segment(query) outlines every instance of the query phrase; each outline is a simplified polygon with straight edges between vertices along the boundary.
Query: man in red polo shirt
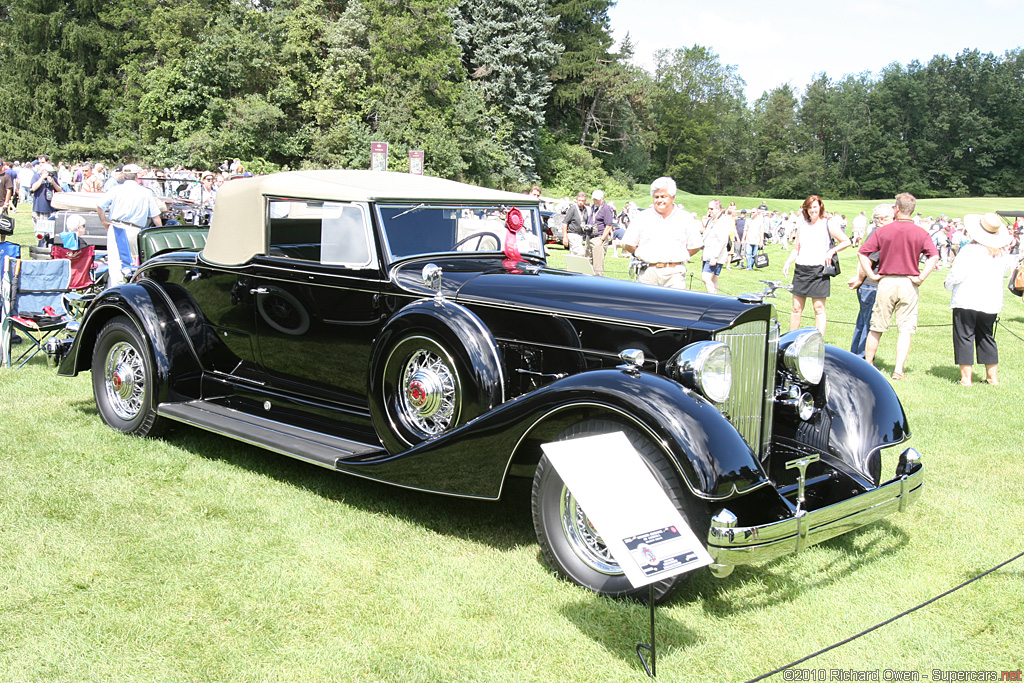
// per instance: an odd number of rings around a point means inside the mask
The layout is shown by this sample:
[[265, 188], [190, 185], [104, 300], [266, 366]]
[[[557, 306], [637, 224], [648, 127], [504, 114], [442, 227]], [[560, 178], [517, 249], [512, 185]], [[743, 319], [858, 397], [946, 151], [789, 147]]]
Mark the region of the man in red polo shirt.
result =
[[[863, 272], [872, 279], [878, 281], [878, 291], [872, 314], [869, 333], [865, 347], [865, 359], [872, 364], [882, 334], [894, 319], [899, 332], [892, 380], [905, 380], [904, 368], [913, 335], [917, 328], [919, 287], [936, 266], [938, 259], [938, 252], [927, 231], [911, 222], [917, 199], [908, 193], [901, 193], [895, 197], [895, 221], [875, 230], [859, 249], [858, 253]], [[878, 251], [878, 273], [873, 272], [869, 256]], [[923, 270], [918, 267], [922, 253], [927, 258]]]

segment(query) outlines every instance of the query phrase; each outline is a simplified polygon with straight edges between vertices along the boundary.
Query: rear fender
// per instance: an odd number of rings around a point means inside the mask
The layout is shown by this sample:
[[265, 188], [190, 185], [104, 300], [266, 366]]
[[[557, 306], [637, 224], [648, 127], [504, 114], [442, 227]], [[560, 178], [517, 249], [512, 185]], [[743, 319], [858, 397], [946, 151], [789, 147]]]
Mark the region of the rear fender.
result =
[[91, 368], [93, 352], [97, 336], [108, 321], [121, 315], [130, 319], [146, 340], [154, 373], [154, 405], [177, 398], [172, 391], [172, 370], [178, 376], [192, 372], [198, 376], [199, 366], [191, 347], [179, 323], [177, 312], [166, 299], [159, 288], [145, 281], [127, 284], [103, 292], [92, 303], [70, 350], [58, 369], [58, 375], [73, 376]]

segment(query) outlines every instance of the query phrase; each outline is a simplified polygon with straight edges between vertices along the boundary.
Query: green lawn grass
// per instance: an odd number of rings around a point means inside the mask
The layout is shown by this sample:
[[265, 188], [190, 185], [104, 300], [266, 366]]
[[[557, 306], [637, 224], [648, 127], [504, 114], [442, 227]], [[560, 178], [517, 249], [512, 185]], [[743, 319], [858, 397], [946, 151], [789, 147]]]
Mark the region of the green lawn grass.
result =
[[[633, 649], [649, 637], [646, 607], [599, 598], [554, 577], [541, 560], [529, 516], [528, 489], [517, 486], [502, 502], [488, 503], [425, 495], [340, 475], [182, 425], [153, 440], [127, 437], [102, 426], [93, 401], [89, 375], [62, 379], [37, 359], [21, 370], [0, 372], [0, 681], [597, 681], [646, 680]], [[745, 681], [894, 616], [1024, 550], [1021, 447], [1024, 424], [1024, 303], [1008, 296], [999, 332], [1002, 386], [953, 386], [948, 300], [939, 271], [924, 284], [921, 323], [907, 366], [908, 380], [896, 386], [927, 468], [926, 493], [910, 511], [768, 565], [740, 568], [723, 581], [700, 572], [677, 600], [657, 610], [659, 681]], [[803, 668], [858, 671], [1015, 670], [1024, 666], [1024, 561], [1019, 561], [907, 617], [803, 664]], [[828, 342], [847, 347], [857, 309], [855, 297], [837, 280], [829, 305]], [[756, 290], [759, 277], [780, 279], [783, 250], [770, 246], [771, 266], [763, 272], [726, 271], [720, 282], [725, 293]], [[891, 370], [895, 334], [886, 334], [879, 352], [880, 365]], [[609, 272], [625, 273], [625, 259], [609, 259]], [[849, 250], [841, 255], [847, 274], [855, 264]], [[778, 298], [784, 328], [789, 295]]]

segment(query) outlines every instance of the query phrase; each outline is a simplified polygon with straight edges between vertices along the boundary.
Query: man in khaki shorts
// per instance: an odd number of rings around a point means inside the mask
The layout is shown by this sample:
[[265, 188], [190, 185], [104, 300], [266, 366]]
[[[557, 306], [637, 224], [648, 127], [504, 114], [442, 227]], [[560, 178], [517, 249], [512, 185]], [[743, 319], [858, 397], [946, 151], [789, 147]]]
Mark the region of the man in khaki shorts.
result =
[[673, 178], [660, 177], [651, 184], [652, 207], [637, 214], [631, 222], [621, 243], [622, 250], [633, 254], [646, 264], [646, 268], [637, 280], [642, 283], [686, 290], [686, 261], [702, 247], [702, 239], [699, 225], [683, 207], [673, 203], [677, 188]]
[[[907, 192], [896, 196], [894, 221], [875, 230], [859, 249], [858, 254], [861, 265], [868, 278], [878, 281], [878, 292], [872, 312], [869, 334], [865, 346], [865, 359], [872, 364], [882, 335], [888, 328], [894, 321], [899, 332], [892, 380], [905, 380], [904, 368], [911, 344], [912, 335], [916, 332], [919, 295], [919, 286], [936, 266], [939, 256], [936, 248], [926, 231], [911, 221], [917, 200]], [[878, 272], [874, 274], [869, 255], [877, 251], [879, 256]], [[922, 254], [927, 258], [922, 271], [918, 264]]]

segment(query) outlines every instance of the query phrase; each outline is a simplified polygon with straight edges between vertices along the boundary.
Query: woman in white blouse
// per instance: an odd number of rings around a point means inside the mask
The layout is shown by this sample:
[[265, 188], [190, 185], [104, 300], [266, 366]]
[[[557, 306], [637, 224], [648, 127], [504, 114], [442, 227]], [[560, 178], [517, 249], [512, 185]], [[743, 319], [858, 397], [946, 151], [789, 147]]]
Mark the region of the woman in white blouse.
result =
[[1013, 260], [1007, 253], [1012, 238], [999, 216], [992, 212], [984, 215], [969, 214], [964, 217], [964, 230], [970, 241], [961, 247], [945, 280], [945, 287], [952, 292], [950, 307], [952, 311], [954, 359], [960, 370], [959, 385], [970, 386], [973, 382], [972, 374], [976, 350], [978, 363], [986, 365], [986, 383], [998, 384], [998, 352], [993, 332], [996, 317], [1002, 309], [1004, 277]]
[[823, 203], [818, 195], [810, 195], [803, 203], [801, 209], [804, 221], [798, 224], [794, 249], [784, 265], [782, 272], [784, 278], [788, 277], [790, 266], [796, 264], [793, 281], [790, 330], [801, 328], [801, 321], [807, 297], [812, 299], [816, 327], [824, 335], [827, 323], [825, 300], [830, 294], [831, 278], [823, 274], [824, 266], [831, 261], [833, 255], [849, 246], [851, 242], [840, 229], [830, 230], [824, 215]]

